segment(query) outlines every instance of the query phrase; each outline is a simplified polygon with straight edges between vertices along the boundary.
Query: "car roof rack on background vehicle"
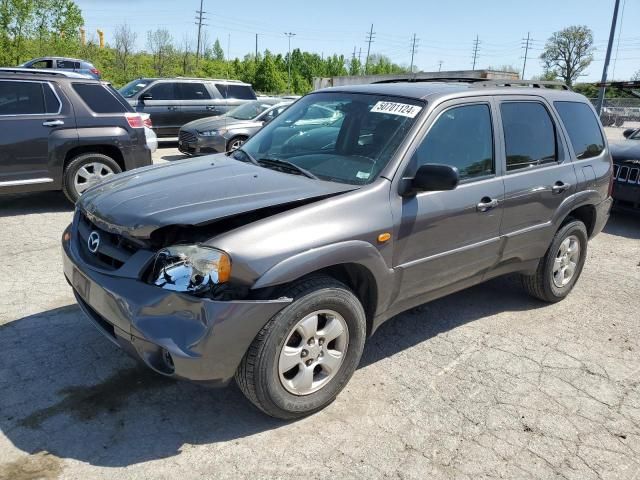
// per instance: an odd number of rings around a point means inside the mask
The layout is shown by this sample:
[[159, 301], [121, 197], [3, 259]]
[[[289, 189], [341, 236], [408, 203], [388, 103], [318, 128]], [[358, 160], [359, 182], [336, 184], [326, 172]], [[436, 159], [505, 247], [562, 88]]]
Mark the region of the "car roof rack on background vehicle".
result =
[[527, 86], [535, 88], [558, 88], [564, 90], [571, 90], [566, 84], [560, 81], [517, 80], [515, 79], [490, 79], [467, 77], [445, 77], [423, 78], [415, 78], [407, 77], [405, 78], [384, 80], [372, 82], [376, 84], [410, 82], [408, 83], [419, 82], [440, 82], [447, 83], [451, 82], [468, 83], [475, 85], [487, 87], [491, 86], [496, 87]]
[[89, 75], [84, 74], [76, 72], [71, 72], [56, 70], [40, 69], [24, 68], [20, 68], [0, 67], [0, 73], [10, 73], [30, 75], [41, 75], [58, 76], [70, 78], [85, 79], [89, 79], [94, 80], [94, 78]]

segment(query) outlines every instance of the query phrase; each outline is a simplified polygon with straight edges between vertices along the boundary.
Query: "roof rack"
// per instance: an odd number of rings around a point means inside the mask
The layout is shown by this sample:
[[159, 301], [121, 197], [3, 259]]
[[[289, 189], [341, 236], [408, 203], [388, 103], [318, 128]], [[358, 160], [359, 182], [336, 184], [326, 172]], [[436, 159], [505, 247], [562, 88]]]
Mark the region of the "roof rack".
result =
[[77, 72], [43, 69], [20, 68], [0, 67], [0, 73], [10, 73], [30, 75], [37, 75], [58, 76], [70, 78], [87, 79], [95, 79], [88, 75]]
[[523, 86], [529, 86], [535, 88], [559, 88], [563, 90], [571, 90], [564, 82], [556, 81], [520, 80], [518, 79], [490, 79], [467, 77], [445, 77], [423, 78], [414, 78], [409, 77], [405, 78], [384, 80], [373, 82], [377, 84], [386, 83], [413, 82], [452, 82], [467, 83], [487, 87], [491, 86], [498, 87]]

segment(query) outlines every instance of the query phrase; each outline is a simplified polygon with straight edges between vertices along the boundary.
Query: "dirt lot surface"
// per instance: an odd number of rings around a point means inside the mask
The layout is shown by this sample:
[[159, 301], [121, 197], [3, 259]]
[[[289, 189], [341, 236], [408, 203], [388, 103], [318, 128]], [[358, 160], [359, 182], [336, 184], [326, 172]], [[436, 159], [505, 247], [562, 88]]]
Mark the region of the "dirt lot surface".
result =
[[[0, 196], [0, 427], [0, 480], [116, 478], [183, 479], [200, 478], [433, 478], [640, 479], [640, 217], [615, 213], [603, 233], [590, 242], [586, 267], [574, 292], [560, 304], [546, 305], [529, 298], [508, 279], [499, 279], [404, 313], [385, 324], [367, 344], [361, 366], [346, 389], [328, 409], [293, 424], [270, 419], [257, 412], [233, 385], [220, 391], [169, 381], [145, 370], [103, 338], [80, 313], [61, 271], [60, 235], [73, 214], [70, 206], [59, 193]], [[180, 161], [179, 153], [166, 145], [156, 153], [156, 161]], [[609, 134], [619, 136], [620, 129], [610, 129]]]

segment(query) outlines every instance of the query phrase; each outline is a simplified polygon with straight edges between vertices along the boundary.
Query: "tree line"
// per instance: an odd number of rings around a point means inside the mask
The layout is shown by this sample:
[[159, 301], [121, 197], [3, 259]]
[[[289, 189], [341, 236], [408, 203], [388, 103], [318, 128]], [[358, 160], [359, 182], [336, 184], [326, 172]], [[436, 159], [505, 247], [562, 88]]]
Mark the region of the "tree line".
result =
[[[126, 24], [115, 28], [113, 39], [101, 49], [94, 33], [83, 39], [81, 29], [84, 22], [81, 11], [73, 0], [0, 0], [0, 65], [14, 66], [34, 57], [52, 55], [78, 57], [92, 62], [102, 73], [104, 78], [118, 87], [136, 78], [186, 76], [238, 79], [252, 84], [258, 92], [276, 94], [287, 92], [305, 94], [311, 90], [313, 77], [326, 77], [348, 75], [409, 73], [409, 66], [397, 64], [384, 55], [373, 54], [366, 65], [357, 58], [334, 54], [326, 56], [295, 49], [290, 54], [290, 86], [289, 81], [289, 54], [284, 55], [267, 50], [241, 58], [228, 59], [218, 38], [211, 42], [207, 32], [202, 36], [200, 56], [196, 54], [193, 40], [188, 35], [177, 41], [166, 28], [149, 31], [142, 38]], [[594, 51], [592, 31], [586, 26], [571, 26], [555, 33], [549, 38], [540, 59], [545, 72], [538, 79], [560, 79], [572, 86], [592, 63]], [[585, 84], [574, 87], [589, 96], [593, 94], [593, 86]], [[143, 42], [145, 50], [138, 50], [137, 46]], [[608, 89], [608, 96], [616, 95], [614, 90]]]

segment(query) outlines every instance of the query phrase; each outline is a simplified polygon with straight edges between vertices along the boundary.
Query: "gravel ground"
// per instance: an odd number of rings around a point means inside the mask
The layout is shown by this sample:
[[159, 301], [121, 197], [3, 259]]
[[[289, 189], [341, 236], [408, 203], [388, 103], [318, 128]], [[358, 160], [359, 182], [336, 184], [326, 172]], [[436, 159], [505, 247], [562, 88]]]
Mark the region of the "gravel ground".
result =
[[[507, 279], [498, 279], [407, 312], [386, 323], [367, 344], [362, 364], [344, 392], [328, 409], [298, 422], [282, 422], [260, 415], [234, 386], [219, 391], [167, 380], [140, 367], [105, 339], [83, 318], [61, 273], [59, 237], [73, 212], [60, 193], [0, 196], [0, 293], [0, 480], [115, 478], [327, 478], [495, 478], [640, 479], [640, 217], [615, 213], [604, 232], [591, 241], [585, 269], [575, 291], [562, 303], [548, 306], [531, 299]], [[173, 161], [182, 157], [170, 145], [158, 151], [156, 161]], [[607, 134], [619, 136], [620, 130], [611, 128]]]

